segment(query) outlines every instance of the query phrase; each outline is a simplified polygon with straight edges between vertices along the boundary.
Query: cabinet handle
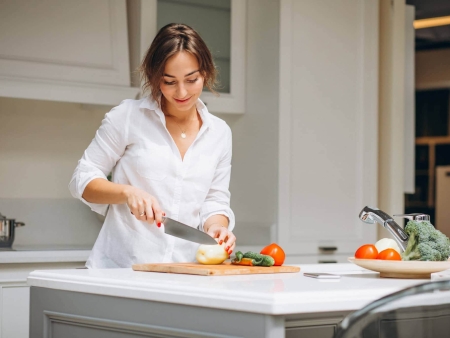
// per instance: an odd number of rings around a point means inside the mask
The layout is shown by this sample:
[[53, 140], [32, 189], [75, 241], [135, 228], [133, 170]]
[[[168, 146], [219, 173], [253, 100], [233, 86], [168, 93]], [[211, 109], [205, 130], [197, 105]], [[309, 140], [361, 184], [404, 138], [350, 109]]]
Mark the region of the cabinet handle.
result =
[[334, 246], [319, 246], [319, 250], [322, 251], [337, 251], [338, 248]]
[[320, 264], [324, 264], [337, 263], [337, 260], [319, 260], [318, 263]]

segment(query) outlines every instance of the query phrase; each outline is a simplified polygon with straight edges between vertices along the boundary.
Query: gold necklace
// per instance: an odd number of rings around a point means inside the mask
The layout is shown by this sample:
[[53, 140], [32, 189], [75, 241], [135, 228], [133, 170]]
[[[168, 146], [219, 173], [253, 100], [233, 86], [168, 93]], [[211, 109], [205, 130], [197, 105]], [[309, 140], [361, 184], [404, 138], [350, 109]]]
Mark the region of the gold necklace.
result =
[[[185, 127], [185, 130], [182, 129], [180, 125], [176, 120], [176, 117], [175, 117], [171, 115], [167, 115], [167, 116], [175, 118], [173, 120], [180, 130], [181, 132], [181, 138], [185, 139], [187, 137], [186, 130], [187, 127]], [[194, 121], [195, 120], [189, 120], [189, 124], [188, 125]]]
[[[174, 121], [180, 130], [181, 131], [181, 135], [180, 135], [182, 139], [185, 139], [187, 137], [186, 130], [186, 128], [183, 132], [183, 130], [176, 120], [176, 117], [172, 115], [168, 114], [163, 113], [165, 114], [164, 115], [171, 117], [175, 118], [174, 119]], [[191, 122], [192, 122], [192, 120], [188, 121]], [[196, 112], [197, 114], [197, 111]]]
[[181, 131], [181, 138], [185, 139], [187, 136], [185, 132], [186, 131], [183, 131], [179, 124], [175, 121], [175, 122]]

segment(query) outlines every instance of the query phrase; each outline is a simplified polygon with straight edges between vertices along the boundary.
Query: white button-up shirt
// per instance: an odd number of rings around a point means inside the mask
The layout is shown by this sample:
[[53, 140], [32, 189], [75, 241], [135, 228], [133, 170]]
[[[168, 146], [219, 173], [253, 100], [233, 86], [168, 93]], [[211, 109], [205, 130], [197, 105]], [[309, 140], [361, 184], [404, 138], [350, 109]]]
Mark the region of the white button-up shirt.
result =
[[117, 204], [107, 205], [90, 203], [82, 198], [83, 191], [89, 182], [96, 178], [106, 179], [108, 174], [112, 171], [112, 182], [129, 185], [142, 189], [155, 197], [168, 217], [202, 230], [204, 222], [212, 215], [221, 214], [228, 217], [230, 230], [234, 228], [235, 220], [234, 215], [229, 205], [230, 199], [229, 184], [231, 169], [232, 143], [231, 130], [224, 121], [210, 114], [201, 100], [197, 101], [197, 109], [203, 122], [196, 138], [186, 153], [183, 161], [177, 147], [166, 127], [165, 116], [155, 101], [147, 98], [140, 100], [126, 100], [106, 114], [93, 140], [78, 163], [71, 180], [69, 188], [73, 196], [80, 199], [94, 211], [104, 215], [108, 209], [105, 221], [86, 264], [90, 268], [112, 268], [129, 267], [136, 263], [171, 262], [194, 262], [198, 244], [164, 234], [164, 229], [138, 220], [132, 215], [126, 204]]

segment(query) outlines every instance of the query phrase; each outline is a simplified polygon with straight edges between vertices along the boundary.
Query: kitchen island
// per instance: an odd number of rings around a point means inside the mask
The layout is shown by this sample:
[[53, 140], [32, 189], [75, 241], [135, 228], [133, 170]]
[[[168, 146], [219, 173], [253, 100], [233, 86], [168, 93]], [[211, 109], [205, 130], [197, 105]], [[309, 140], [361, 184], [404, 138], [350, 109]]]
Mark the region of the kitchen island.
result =
[[[28, 283], [31, 287], [30, 338], [53, 337], [139, 337], [309, 337], [332, 337], [336, 325], [348, 314], [381, 297], [404, 288], [425, 282], [430, 280], [380, 278], [378, 274], [351, 264], [316, 264], [312, 265], [300, 265], [301, 273], [224, 276], [201, 276], [134, 271], [130, 269], [114, 269], [94, 270], [82, 269], [39, 271], [32, 272], [28, 278]], [[336, 280], [323, 280], [305, 277], [302, 272], [330, 272], [343, 276]]]

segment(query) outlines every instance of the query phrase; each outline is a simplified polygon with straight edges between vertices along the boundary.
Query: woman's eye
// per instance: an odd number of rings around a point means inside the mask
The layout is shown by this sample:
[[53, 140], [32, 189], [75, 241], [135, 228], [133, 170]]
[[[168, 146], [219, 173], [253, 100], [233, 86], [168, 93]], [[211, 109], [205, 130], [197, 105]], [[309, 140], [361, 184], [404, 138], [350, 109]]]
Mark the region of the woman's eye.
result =
[[[175, 81], [170, 81], [172, 82], [166, 81], [165, 80], [162, 82], [166, 85], [173, 85], [177, 82]], [[187, 80], [188, 83], [194, 83], [199, 79], [197, 78], [191, 80]]]

